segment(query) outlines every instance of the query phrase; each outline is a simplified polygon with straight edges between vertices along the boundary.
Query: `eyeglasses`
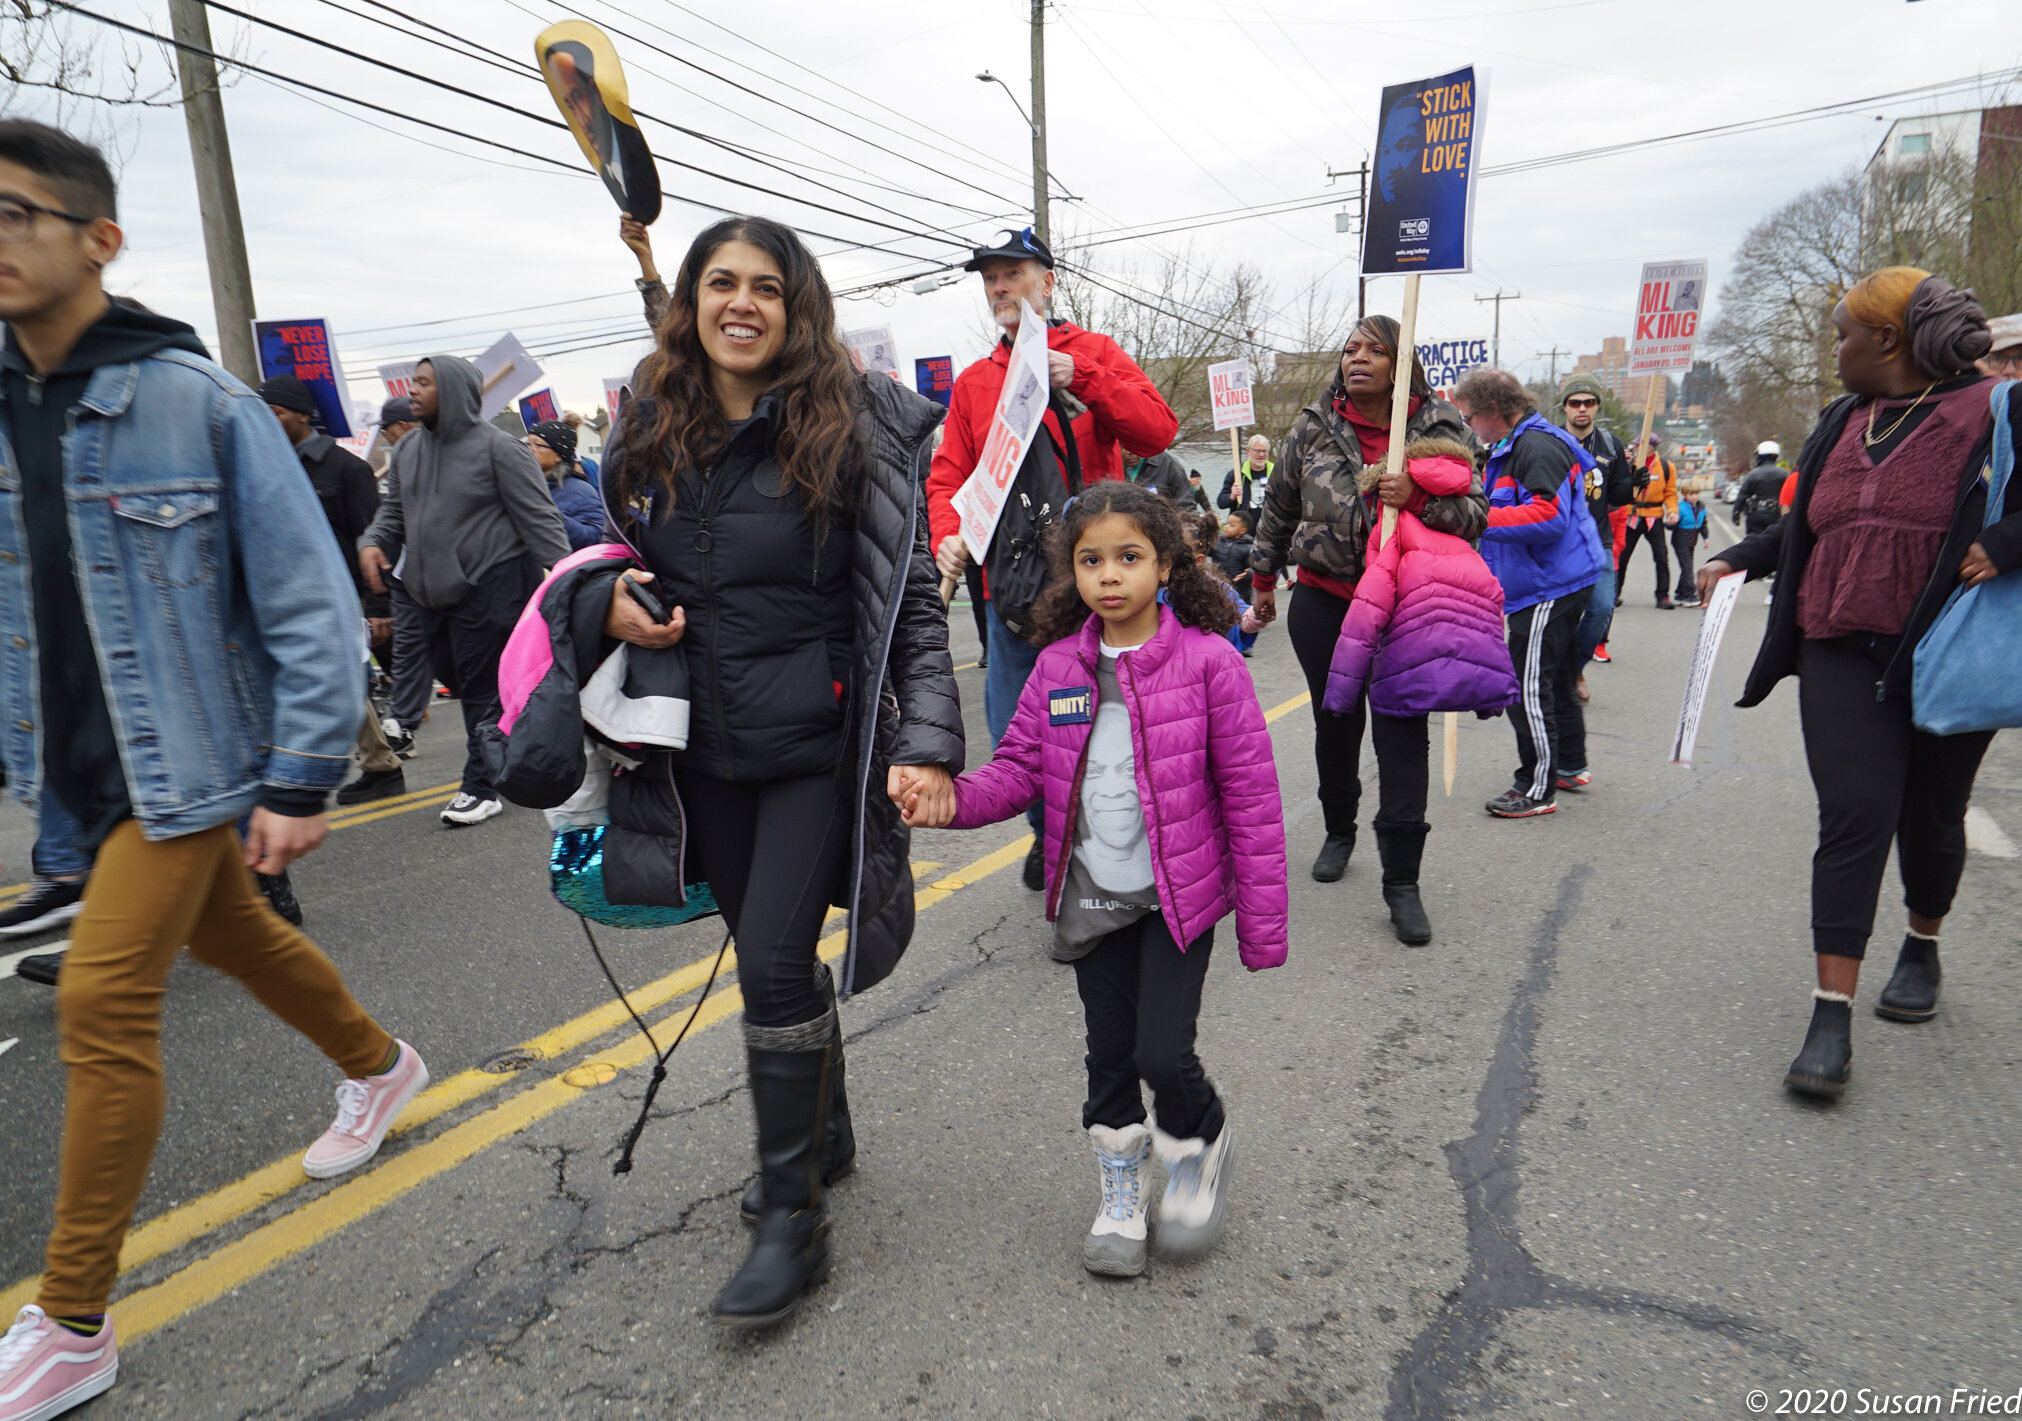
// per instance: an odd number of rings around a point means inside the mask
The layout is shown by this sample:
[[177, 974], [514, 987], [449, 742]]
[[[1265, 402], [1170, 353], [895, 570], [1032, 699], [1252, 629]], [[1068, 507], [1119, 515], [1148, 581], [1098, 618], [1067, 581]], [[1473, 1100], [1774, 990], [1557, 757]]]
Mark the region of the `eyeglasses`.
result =
[[1589, 409], [1598, 408], [1600, 401], [1590, 398], [1576, 398], [1565, 401], [1565, 407], [1569, 409]]
[[46, 214], [79, 225], [87, 225], [96, 219], [36, 204], [19, 198], [0, 197], [0, 243], [23, 243], [33, 237], [37, 214]]

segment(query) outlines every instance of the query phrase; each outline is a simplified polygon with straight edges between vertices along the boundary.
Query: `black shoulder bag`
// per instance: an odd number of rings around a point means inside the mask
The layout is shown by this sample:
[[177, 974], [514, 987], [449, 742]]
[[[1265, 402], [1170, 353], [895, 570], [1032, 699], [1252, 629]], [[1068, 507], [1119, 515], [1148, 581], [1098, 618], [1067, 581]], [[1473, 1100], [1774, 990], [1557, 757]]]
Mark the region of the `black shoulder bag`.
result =
[[1013, 481], [984, 564], [990, 602], [1003, 624], [1017, 636], [1028, 629], [1030, 615], [1049, 574], [1044, 542], [1048, 528], [1062, 517], [1068, 501], [1083, 491], [1082, 466], [1069, 414], [1061, 405], [1057, 391], [1049, 391], [1049, 405], [1066, 434], [1064, 451], [1060, 450], [1043, 422]]

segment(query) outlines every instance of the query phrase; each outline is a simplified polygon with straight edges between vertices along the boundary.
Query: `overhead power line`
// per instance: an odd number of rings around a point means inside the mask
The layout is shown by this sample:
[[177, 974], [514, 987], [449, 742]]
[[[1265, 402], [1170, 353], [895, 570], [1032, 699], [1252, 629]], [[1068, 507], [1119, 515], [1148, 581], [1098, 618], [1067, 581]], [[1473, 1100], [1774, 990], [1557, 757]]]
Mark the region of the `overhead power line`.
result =
[[[237, 58], [185, 43], [142, 27], [88, 10], [70, 0], [49, 0], [53, 5], [104, 25], [253, 74], [295, 86], [387, 116], [527, 158], [578, 176], [591, 176], [578, 165], [400, 111]], [[868, 249], [918, 260], [921, 255], [890, 246], [821, 231], [795, 223], [796, 229], [808, 235], [843, 243], [847, 249]], [[694, 170], [794, 202], [886, 228], [890, 225], [726, 178], [703, 168]], [[687, 196], [676, 200], [723, 215], [738, 215], [734, 210]], [[695, 168], [691, 165], [660, 158], [677, 166]], [[927, 233], [907, 233], [940, 241]]]

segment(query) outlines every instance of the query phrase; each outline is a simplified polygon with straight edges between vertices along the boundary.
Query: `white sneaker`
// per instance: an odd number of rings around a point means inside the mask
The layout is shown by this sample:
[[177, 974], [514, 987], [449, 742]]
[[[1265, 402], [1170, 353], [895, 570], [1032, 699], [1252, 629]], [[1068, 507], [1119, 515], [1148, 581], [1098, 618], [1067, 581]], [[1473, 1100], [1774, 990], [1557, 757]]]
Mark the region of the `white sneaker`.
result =
[[1146, 1264], [1149, 1196], [1146, 1168], [1151, 1151], [1152, 1131], [1142, 1122], [1119, 1129], [1097, 1125], [1088, 1127], [1101, 1174], [1102, 1204], [1084, 1244], [1084, 1263], [1090, 1273], [1130, 1278], [1142, 1274]]
[[1158, 1233], [1162, 1253], [1178, 1257], [1193, 1257], [1207, 1252], [1218, 1240], [1224, 1227], [1228, 1181], [1232, 1159], [1232, 1130], [1226, 1125], [1212, 1145], [1198, 1138], [1180, 1140], [1154, 1128], [1152, 1133], [1157, 1156], [1167, 1169], [1168, 1181], [1160, 1206]]
[[468, 826], [475, 825], [497, 816], [503, 812], [502, 802], [495, 797], [482, 799], [467, 793], [460, 793], [441, 810], [440, 818], [443, 823], [453, 826]]

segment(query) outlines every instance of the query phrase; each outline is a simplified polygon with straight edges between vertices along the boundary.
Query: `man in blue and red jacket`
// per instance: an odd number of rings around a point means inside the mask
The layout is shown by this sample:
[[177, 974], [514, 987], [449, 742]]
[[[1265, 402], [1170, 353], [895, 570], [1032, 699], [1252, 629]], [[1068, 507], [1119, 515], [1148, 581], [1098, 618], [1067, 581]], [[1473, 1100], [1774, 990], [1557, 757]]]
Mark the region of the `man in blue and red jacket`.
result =
[[[965, 269], [980, 273], [992, 315], [1004, 334], [990, 354], [961, 371], [954, 384], [942, 442], [934, 457], [927, 483], [930, 535], [942, 576], [960, 578], [969, 559], [952, 499], [978, 465], [1004, 381], [1024, 302], [1045, 313], [1055, 286], [1054, 258], [1044, 243], [1028, 228], [1002, 234], [995, 246], [975, 248]], [[1134, 461], [1163, 453], [1177, 436], [1178, 420], [1151, 380], [1112, 339], [1058, 319], [1048, 319], [1047, 342], [1051, 387], [1067, 396], [1084, 485], [1125, 478], [1125, 454]], [[991, 609], [987, 615], [985, 713], [994, 746], [1009, 723], [1040, 649], [1012, 632]], [[1023, 875], [1027, 886], [1037, 892], [1045, 884], [1040, 812], [1036, 805], [1029, 816], [1036, 838]], [[1056, 448], [1065, 448], [1059, 417], [1050, 407], [1043, 423]]]
[[1481, 367], [1462, 379], [1452, 398], [1490, 452], [1483, 479], [1490, 506], [1480, 551], [1503, 588], [1511, 654], [1523, 698], [1511, 712], [1520, 760], [1513, 787], [1487, 805], [1488, 813], [1503, 818], [1531, 817], [1556, 811], [1556, 790], [1582, 791], [1592, 780], [1587, 767], [1584, 718], [1575, 689], [1579, 670], [1574, 652], [1575, 632], [1596, 581], [1609, 573], [1609, 559], [1584, 500], [1585, 479], [1595, 459], [1574, 437], [1542, 418], [1525, 388], [1508, 372]]

